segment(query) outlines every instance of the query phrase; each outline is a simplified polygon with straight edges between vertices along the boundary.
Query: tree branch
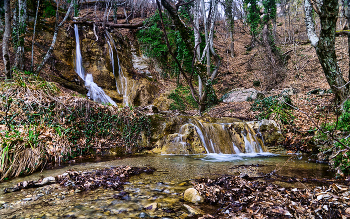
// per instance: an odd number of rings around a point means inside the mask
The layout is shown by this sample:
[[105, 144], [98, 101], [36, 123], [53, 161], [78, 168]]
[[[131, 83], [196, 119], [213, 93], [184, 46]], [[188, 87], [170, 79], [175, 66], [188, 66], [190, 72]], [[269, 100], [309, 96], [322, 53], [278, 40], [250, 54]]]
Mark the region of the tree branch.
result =
[[[132, 29], [136, 29], [143, 26], [143, 22], [141, 22], [133, 24], [118, 24], [107, 22], [109, 23], [105, 23], [105, 26], [116, 28], [123, 28]], [[103, 26], [103, 22], [84, 21], [73, 21], [70, 23], [75, 24], [82, 24], [92, 26], [94, 25], [99, 26]]]

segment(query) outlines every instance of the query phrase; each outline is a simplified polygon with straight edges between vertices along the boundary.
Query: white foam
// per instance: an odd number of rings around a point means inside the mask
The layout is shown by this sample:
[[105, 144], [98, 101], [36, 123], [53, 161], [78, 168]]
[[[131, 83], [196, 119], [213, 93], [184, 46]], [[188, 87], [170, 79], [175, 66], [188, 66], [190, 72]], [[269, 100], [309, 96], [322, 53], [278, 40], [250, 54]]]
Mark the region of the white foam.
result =
[[206, 157], [201, 158], [201, 160], [212, 162], [232, 162], [242, 160], [248, 158], [264, 157], [277, 156], [277, 155], [268, 152], [264, 152], [262, 153], [248, 153], [230, 154], [214, 153], [210, 153], [205, 156]]

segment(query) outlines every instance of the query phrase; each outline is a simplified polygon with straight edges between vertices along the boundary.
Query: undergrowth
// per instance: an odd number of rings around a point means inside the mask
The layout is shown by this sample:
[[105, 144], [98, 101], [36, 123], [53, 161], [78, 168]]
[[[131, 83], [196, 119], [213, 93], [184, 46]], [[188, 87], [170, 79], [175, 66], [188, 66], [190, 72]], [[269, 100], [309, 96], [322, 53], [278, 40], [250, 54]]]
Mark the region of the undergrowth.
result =
[[112, 106], [105, 106], [91, 101], [87, 99], [70, 96], [60, 96], [60, 91], [54, 83], [47, 82], [29, 72], [15, 72], [13, 81], [0, 82], [0, 137], [1, 141], [0, 148], [0, 180], [30, 173], [43, 166], [47, 162], [63, 162], [79, 156], [91, 154], [99, 150], [118, 147], [121, 153], [131, 153], [143, 149], [139, 144], [142, 136], [150, 136], [150, 122], [148, 118], [136, 109], [127, 108], [119, 109]]
[[180, 85], [170, 94], [169, 94], [168, 98], [174, 100], [174, 101], [170, 106], [170, 110], [178, 110], [183, 111], [187, 109], [191, 109], [198, 108], [198, 104], [197, 103], [192, 96], [190, 90], [191, 89], [187, 86]]
[[319, 144], [320, 148], [319, 158], [324, 159], [328, 159], [332, 168], [336, 171], [338, 176], [350, 176], [350, 113], [350, 102], [348, 99], [344, 104], [342, 112], [338, 119], [334, 122], [328, 123], [323, 124], [321, 130], [318, 131], [315, 137]]
[[273, 119], [280, 123], [282, 125], [288, 124], [292, 124], [295, 118], [292, 112], [292, 106], [291, 108], [292, 103], [291, 99], [288, 95], [280, 94], [281, 95], [276, 95], [267, 97], [262, 99], [256, 99], [252, 105], [251, 108], [252, 111], [257, 111], [260, 113], [255, 117], [259, 120], [264, 119]]

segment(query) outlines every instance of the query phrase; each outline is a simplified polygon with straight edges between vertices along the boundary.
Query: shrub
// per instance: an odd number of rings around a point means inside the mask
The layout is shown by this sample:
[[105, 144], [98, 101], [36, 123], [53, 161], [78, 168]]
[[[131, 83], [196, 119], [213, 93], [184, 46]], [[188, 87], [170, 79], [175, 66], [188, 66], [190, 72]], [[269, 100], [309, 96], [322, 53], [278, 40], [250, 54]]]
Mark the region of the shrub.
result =
[[252, 105], [251, 108], [252, 111], [257, 111], [260, 113], [256, 116], [258, 120], [262, 119], [274, 119], [283, 124], [289, 124], [293, 123], [294, 119], [291, 106], [292, 104], [290, 97], [287, 95], [279, 94], [281, 95], [276, 95], [267, 97], [262, 99], [256, 99]]
[[336, 122], [326, 123], [322, 125], [322, 130], [318, 132], [315, 138], [321, 145], [320, 150], [319, 157], [329, 159], [331, 167], [337, 172], [338, 176], [350, 176], [350, 140], [349, 136], [350, 132], [350, 102], [348, 99], [344, 104], [342, 113], [341, 114]]

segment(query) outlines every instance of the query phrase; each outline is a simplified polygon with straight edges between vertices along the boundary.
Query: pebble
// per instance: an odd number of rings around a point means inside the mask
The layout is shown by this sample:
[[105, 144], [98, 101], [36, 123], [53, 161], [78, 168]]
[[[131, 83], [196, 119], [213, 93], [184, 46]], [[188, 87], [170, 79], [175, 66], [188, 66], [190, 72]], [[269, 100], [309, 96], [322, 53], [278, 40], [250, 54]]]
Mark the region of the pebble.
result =
[[142, 212], [137, 216], [140, 218], [148, 218], [149, 216], [147, 213], [143, 212]]
[[24, 198], [23, 201], [31, 201], [33, 199], [31, 198]]
[[202, 212], [200, 210], [185, 204], [182, 205], [189, 211], [189, 213], [194, 215], [198, 214], [202, 214]]

